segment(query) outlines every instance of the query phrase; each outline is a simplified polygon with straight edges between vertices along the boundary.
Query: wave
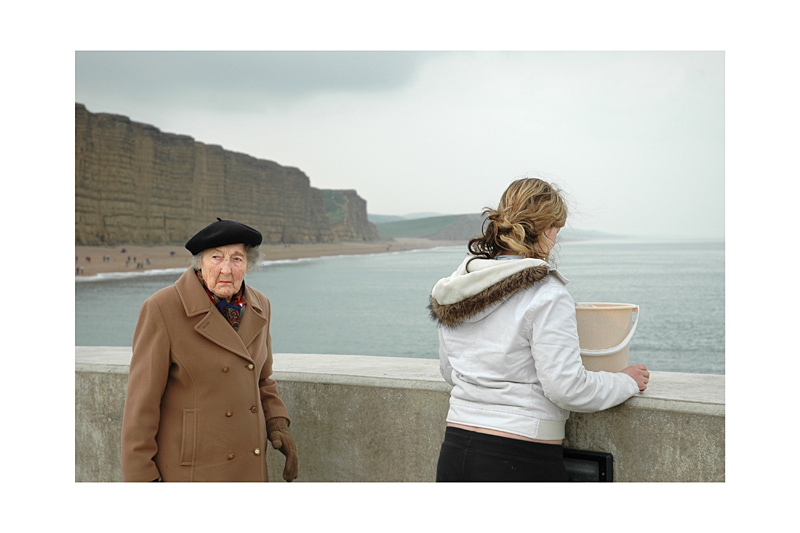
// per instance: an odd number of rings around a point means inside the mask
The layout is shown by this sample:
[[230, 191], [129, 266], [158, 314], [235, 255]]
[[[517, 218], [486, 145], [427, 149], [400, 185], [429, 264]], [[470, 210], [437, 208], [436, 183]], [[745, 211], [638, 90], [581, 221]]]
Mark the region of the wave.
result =
[[[413, 249], [414, 250], [401, 250], [385, 252], [378, 252], [359, 254], [345, 254], [274, 260], [263, 260], [258, 264], [258, 268], [324, 260], [354, 257], [363, 257], [383, 255], [392, 255], [416, 253], [452, 248], [452, 246], [438, 246], [440, 247]], [[117, 272], [101, 273], [91, 276], [75, 276], [75, 283], [96, 282], [114, 280], [129, 279], [140, 277], [181, 274], [187, 269], [184, 267], [176, 268], [144, 270], [132, 272]]]
[[146, 270], [134, 272], [117, 272], [101, 273], [91, 276], [75, 276], [75, 283], [88, 282], [93, 282], [113, 280], [128, 279], [139, 277], [149, 277], [163, 275], [179, 274], [185, 271], [187, 268], [179, 267], [181, 268], [158, 269]]
[[264, 260], [259, 263], [259, 267], [304, 262], [318, 261], [331, 259], [335, 259], [359, 257], [385, 256], [390, 255], [408, 254], [435, 251], [454, 247], [450, 246], [438, 246], [440, 247], [423, 248], [408, 250], [387, 251], [355, 254], [346, 254], [330, 255], [278, 260]]

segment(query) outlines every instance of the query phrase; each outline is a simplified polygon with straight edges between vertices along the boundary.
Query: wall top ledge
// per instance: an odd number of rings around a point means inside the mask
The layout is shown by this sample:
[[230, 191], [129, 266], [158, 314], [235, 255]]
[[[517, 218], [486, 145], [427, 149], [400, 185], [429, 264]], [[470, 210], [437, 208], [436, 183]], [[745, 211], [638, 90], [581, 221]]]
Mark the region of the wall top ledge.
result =
[[[393, 387], [448, 391], [450, 387], [440, 376], [438, 359], [428, 359], [354, 355], [310, 354], [274, 354], [274, 376], [277, 381], [315, 381], [323, 383], [340, 383], [367, 386], [389, 386]], [[631, 408], [679, 411], [684, 411], [714, 416], [724, 416], [725, 396], [725, 375], [680, 373], [652, 371], [647, 391], [630, 399], [624, 405]], [[131, 347], [75, 346], [76, 371], [102, 373], [127, 373], [132, 354]]]
[[132, 356], [132, 347], [106, 346], [75, 346], [75, 354], [76, 372], [113, 373], [128, 373], [130, 363]]

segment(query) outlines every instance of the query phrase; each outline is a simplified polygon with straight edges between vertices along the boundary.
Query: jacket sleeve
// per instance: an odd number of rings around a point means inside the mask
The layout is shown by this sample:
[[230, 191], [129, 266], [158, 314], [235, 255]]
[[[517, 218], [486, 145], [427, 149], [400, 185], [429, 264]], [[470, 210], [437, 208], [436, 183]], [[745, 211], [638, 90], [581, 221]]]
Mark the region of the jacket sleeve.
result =
[[633, 378], [623, 373], [595, 372], [586, 370], [581, 361], [574, 301], [564, 287], [556, 280], [552, 280], [552, 285], [543, 287], [527, 314], [530, 320], [531, 348], [539, 380], [548, 399], [562, 409], [577, 412], [594, 412], [610, 408], [623, 402], [638, 392], [638, 386]]
[[448, 354], [444, 348], [444, 344], [441, 333], [441, 325], [439, 328], [439, 363], [440, 373], [446, 382], [451, 385], [455, 385], [452, 377], [453, 369], [449, 360]]
[[285, 404], [279, 396], [277, 384], [275, 380], [271, 378], [273, 371], [273, 358], [271, 336], [269, 329], [271, 314], [271, 307], [269, 301], [265, 298], [265, 306], [268, 321], [265, 327], [267, 329], [265, 338], [267, 354], [267, 358], [261, 370], [259, 381], [260, 396], [262, 404], [265, 420], [269, 420], [276, 417], [283, 417], [290, 421], [288, 410]]
[[122, 468], [124, 481], [153, 481], [161, 476], [154, 460], [157, 451], [156, 436], [159, 428], [161, 399], [167, 383], [170, 363], [170, 344], [165, 324], [159, 307], [153, 300], [147, 299], [141, 308], [132, 343], [133, 350], [123, 417], [122, 436]]

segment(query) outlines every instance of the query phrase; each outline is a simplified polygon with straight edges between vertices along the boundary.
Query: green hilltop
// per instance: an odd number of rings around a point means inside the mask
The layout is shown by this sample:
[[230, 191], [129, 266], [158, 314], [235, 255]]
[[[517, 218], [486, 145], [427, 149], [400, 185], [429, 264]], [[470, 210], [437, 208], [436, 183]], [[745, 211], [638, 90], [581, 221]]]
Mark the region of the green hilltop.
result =
[[441, 216], [387, 222], [376, 224], [381, 235], [388, 237], [432, 238], [439, 233], [456, 224], [463, 215], [445, 215]]
[[[480, 234], [482, 230], [483, 216], [479, 214], [445, 215], [432, 216], [420, 218], [408, 218], [369, 214], [370, 220], [375, 223], [381, 236], [392, 238], [425, 238], [436, 240], [466, 241]], [[567, 227], [560, 232], [560, 240], [594, 239], [599, 238], [614, 238], [620, 236], [592, 230], [583, 230]]]

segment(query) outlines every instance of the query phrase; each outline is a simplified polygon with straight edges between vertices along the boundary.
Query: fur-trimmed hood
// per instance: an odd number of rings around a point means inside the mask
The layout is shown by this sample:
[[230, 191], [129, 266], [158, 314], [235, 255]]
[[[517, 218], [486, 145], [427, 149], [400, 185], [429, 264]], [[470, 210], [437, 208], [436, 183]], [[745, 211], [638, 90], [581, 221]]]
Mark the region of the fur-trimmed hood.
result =
[[507, 260], [481, 259], [468, 256], [452, 275], [437, 282], [432, 291], [429, 307], [431, 317], [441, 325], [452, 327], [477, 316], [482, 312], [500, 303], [517, 292], [531, 286], [551, 274], [555, 275], [566, 285], [569, 281], [544, 261], [530, 258]]

